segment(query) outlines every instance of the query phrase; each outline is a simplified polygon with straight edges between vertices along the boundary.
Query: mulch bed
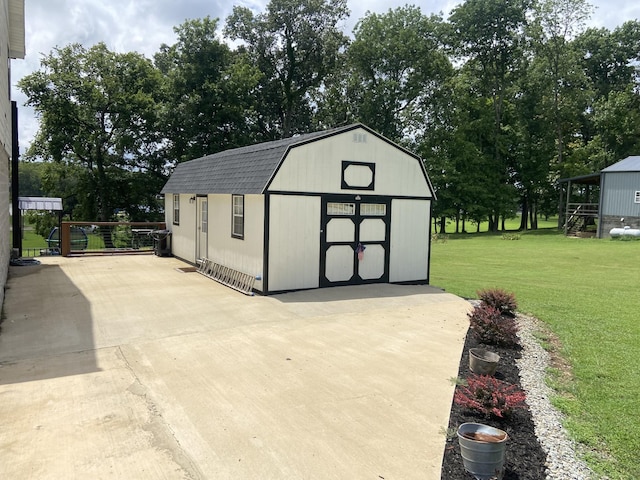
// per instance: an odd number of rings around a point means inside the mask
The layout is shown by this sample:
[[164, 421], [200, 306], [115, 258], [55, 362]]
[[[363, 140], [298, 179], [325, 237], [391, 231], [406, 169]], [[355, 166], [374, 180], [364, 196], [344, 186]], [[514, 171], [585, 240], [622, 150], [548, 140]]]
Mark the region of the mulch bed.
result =
[[[459, 480], [474, 479], [473, 475], [465, 471], [456, 432], [459, 425], [466, 422], [473, 422], [486, 424], [505, 431], [510, 437], [507, 443], [505, 459], [505, 472], [503, 480], [537, 480], [546, 478], [545, 471], [546, 454], [542, 449], [535, 434], [533, 421], [528, 409], [518, 409], [508, 419], [488, 418], [452, 403], [441, 475], [441, 480]], [[463, 379], [468, 377], [472, 373], [469, 367], [469, 348], [483, 348], [497, 353], [500, 357], [495, 377], [501, 380], [520, 386], [519, 370], [516, 364], [516, 359], [520, 358], [520, 348], [509, 349], [478, 343], [473, 337], [470, 330], [467, 335], [458, 373], [458, 378]]]

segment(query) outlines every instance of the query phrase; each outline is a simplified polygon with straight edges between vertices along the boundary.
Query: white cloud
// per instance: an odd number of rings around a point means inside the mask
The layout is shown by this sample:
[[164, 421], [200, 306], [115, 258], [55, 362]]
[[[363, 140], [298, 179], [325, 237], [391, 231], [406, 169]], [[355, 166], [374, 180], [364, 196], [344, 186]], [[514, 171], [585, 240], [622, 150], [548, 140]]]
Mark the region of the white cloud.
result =
[[[220, 19], [221, 28], [234, 5], [224, 0], [27, 0], [25, 6], [27, 55], [25, 59], [12, 61], [13, 99], [17, 101], [20, 111], [20, 128], [19, 137], [22, 152], [26, 149], [36, 133], [38, 126], [32, 110], [24, 106], [26, 98], [14, 85], [20, 78], [38, 69], [41, 56], [48, 54], [55, 48], [78, 42], [88, 47], [102, 41], [111, 49], [119, 52], [138, 51], [150, 59], [163, 43], [170, 44], [175, 41], [174, 27], [189, 19], [202, 18], [208, 15]], [[591, 25], [612, 29], [626, 21], [640, 18], [640, 2], [632, 2], [625, 0], [597, 0], [596, 9]], [[379, 13], [410, 3], [405, 0], [349, 0], [351, 15], [345, 26], [345, 33], [351, 34], [356, 23], [368, 11]], [[442, 12], [446, 16], [460, 1], [434, 0], [429, 2], [417, 2], [425, 14]], [[236, 0], [234, 4], [248, 7], [257, 12], [263, 11], [268, 0]]]

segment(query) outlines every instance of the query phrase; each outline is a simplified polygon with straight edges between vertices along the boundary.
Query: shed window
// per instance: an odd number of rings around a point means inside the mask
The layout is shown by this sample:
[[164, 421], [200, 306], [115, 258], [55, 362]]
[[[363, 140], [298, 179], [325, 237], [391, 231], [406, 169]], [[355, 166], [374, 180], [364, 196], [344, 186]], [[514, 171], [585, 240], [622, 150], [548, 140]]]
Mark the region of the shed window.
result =
[[327, 204], [327, 215], [355, 215], [355, 203], [343, 203], [331, 202]]
[[242, 239], [244, 238], [244, 196], [240, 195], [232, 195], [232, 237]]
[[370, 204], [366, 203], [360, 205], [360, 214], [364, 216], [386, 216], [386, 204]]
[[178, 194], [174, 194], [173, 197], [173, 224], [175, 225], [179, 225], [180, 215], [180, 197]]
[[640, 203], [640, 191], [635, 191], [635, 203]]

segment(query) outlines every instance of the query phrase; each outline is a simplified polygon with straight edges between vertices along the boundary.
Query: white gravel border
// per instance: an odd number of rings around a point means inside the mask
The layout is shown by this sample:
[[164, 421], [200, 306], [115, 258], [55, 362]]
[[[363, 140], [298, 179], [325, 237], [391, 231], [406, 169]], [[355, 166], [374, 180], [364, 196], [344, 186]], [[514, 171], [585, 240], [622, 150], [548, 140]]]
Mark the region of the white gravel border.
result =
[[520, 359], [516, 361], [519, 368], [522, 388], [526, 392], [527, 400], [535, 427], [535, 432], [542, 447], [547, 455], [546, 469], [547, 480], [588, 480], [596, 477], [583, 461], [577, 458], [575, 448], [575, 443], [569, 439], [567, 432], [562, 425], [563, 415], [553, 407], [550, 400], [553, 394], [552, 389], [545, 383], [546, 371], [549, 364], [549, 355], [542, 347], [534, 336], [534, 332], [541, 330], [539, 322], [536, 318], [518, 314], [516, 319], [519, 329], [518, 334], [523, 351]]

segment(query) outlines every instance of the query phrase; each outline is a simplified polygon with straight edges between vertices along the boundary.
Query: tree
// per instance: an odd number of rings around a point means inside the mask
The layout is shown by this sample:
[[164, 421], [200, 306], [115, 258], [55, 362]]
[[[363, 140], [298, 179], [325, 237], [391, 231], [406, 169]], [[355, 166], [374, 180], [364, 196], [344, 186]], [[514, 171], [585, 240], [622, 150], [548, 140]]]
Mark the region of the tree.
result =
[[536, 54], [544, 63], [544, 71], [550, 90], [549, 114], [548, 118], [555, 130], [556, 169], [561, 172], [559, 176], [568, 176], [572, 174], [564, 165], [568, 140], [578, 128], [580, 117], [586, 109], [589, 86], [583, 71], [579, 68], [580, 62], [576, 51], [571, 42], [583, 29], [586, 21], [590, 16], [593, 7], [585, 0], [542, 0], [536, 4], [530, 33], [534, 41]]
[[337, 25], [349, 15], [345, 0], [271, 0], [264, 13], [256, 15], [247, 7], [235, 6], [231, 15], [227, 18], [225, 32], [230, 39], [242, 41], [252, 61], [263, 74], [257, 92], [257, 126], [265, 140], [287, 137], [295, 133], [307, 131], [311, 123], [312, 104], [309, 97], [313, 90], [321, 87], [323, 82], [338, 64], [340, 53], [347, 44], [347, 39]]
[[[520, 77], [518, 89], [519, 93], [514, 100], [515, 116], [513, 128], [515, 135], [515, 140], [513, 144], [510, 167], [514, 184], [520, 197], [521, 217], [520, 230], [533, 229], [537, 229], [537, 215], [546, 201], [550, 190], [549, 185], [552, 181], [550, 177], [550, 160], [554, 154], [554, 133], [547, 120], [545, 108], [545, 96], [547, 92], [546, 77], [541, 73], [540, 64], [535, 58], [527, 59], [526, 68], [526, 74]], [[558, 197], [554, 193], [552, 202], [556, 203]]]
[[574, 40], [573, 44], [581, 59], [582, 68], [592, 87], [581, 130], [583, 141], [572, 153], [569, 159], [575, 170], [582, 167], [588, 173], [599, 170], [629, 155], [636, 154], [639, 148], [640, 128], [640, 70], [638, 66], [640, 59], [640, 21], [629, 21], [611, 32], [606, 29], [588, 29]]
[[349, 72], [347, 94], [342, 100], [349, 105], [352, 117], [370, 126], [394, 141], [400, 142], [406, 137], [413, 137], [416, 131], [422, 130], [432, 114], [432, 99], [452, 72], [452, 67], [442, 48], [442, 19], [437, 16], [426, 17], [416, 6], [405, 6], [389, 11], [385, 14], [368, 13], [358, 23], [354, 31], [355, 38], [347, 50], [346, 65]]
[[179, 162], [251, 143], [252, 124], [254, 124], [255, 91], [260, 75], [258, 69], [251, 65], [246, 55], [233, 51], [216, 37], [218, 20], [207, 17], [203, 19], [188, 20], [174, 29], [177, 35], [177, 43], [171, 46], [162, 45], [159, 53], [154, 56], [155, 63], [165, 78], [161, 128], [168, 141], [167, 156]]
[[[155, 195], [165, 181], [165, 163], [160, 151], [160, 142], [156, 130], [157, 97], [160, 87], [160, 76], [149, 60], [136, 53], [114, 53], [101, 43], [88, 49], [78, 44], [55, 49], [41, 60], [41, 69], [25, 77], [19, 82], [19, 86], [28, 97], [27, 104], [35, 109], [40, 121], [40, 126], [34, 142], [26, 153], [28, 157], [52, 161], [69, 168], [81, 167], [76, 193], [81, 219], [105, 221], [111, 219], [116, 208], [131, 210], [131, 214], [150, 211], [137, 203], [151, 196], [150, 191], [142, 192], [137, 188], [148, 188]], [[132, 179], [143, 173], [148, 175], [148, 183], [144, 187]]]
[[478, 96], [486, 99], [485, 107], [493, 113], [492, 130], [489, 136], [478, 137], [478, 148], [483, 155], [490, 155], [492, 163], [484, 173], [492, 176], [492, 185], [490, 191], [493, 198], [489, 219], [490, 231], [498, 231], [499, 216], [503, 218], [511, 209], [512, 187], [508, 169], [512, 130], [506, 127], [505, 119], [516, 92], [515, 86], [520, 72], [523, 55], [524, 30], [527, 23], [526, 15], [529, 4], [527, 0], [521, 0], [513, 2], [502, 0], [468, 0], [453, 10], [449, 20], [451, 26], [450, 43], [451, 48], [460, 61], [464, 62], [462, 69], [466, 75], [475, 76], [477, 80], [474, 84]]
[[19, 196], [44, 196], [44, 193], [42, 183], [43, 168], [45, 164], [38, 162], [30, 162], [20, 161], [18, 169], [19, 173]]

